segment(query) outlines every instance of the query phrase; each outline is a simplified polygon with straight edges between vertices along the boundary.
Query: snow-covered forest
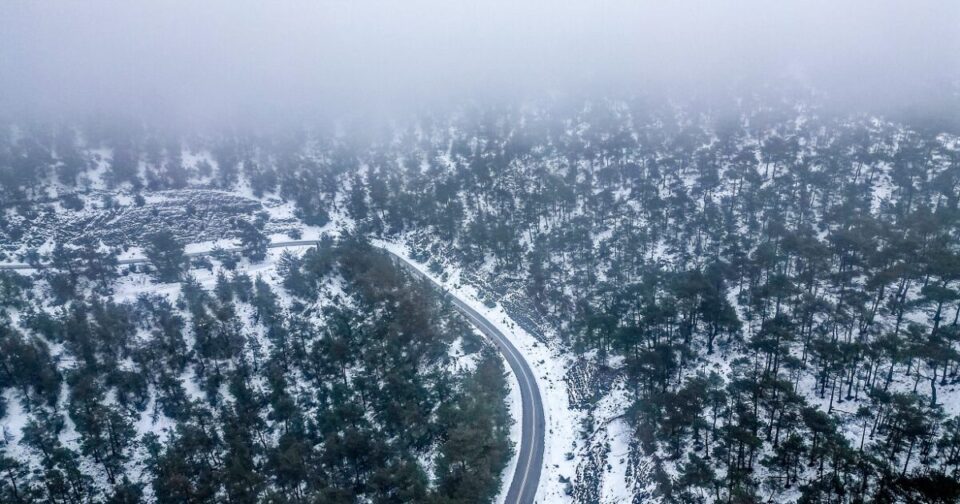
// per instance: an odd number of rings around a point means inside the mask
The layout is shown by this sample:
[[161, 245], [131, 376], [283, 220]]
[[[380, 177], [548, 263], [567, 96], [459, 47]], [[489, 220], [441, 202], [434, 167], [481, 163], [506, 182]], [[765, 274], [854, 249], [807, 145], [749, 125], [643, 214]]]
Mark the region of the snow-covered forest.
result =
[[[168, 502], [230, 499], [405, 502], [491, 499], [510, 451], [503, 364], [456, 316], [424, 301], [432, 296], [363, 244], [370, 237], [404, 244], [438, 276], [454, 275], [554, 351], [565, 372], [567, 422], [577, 423], [567, 458], [573, 466], [543, 479], [565, 479], [563, 499], [575, 501], [750, 502], [954, 501], [960, 494], [960, 141], [949, 123], [829, 113], [812, 98], [771, 101], [755, 97], [722, 112], [640, 99], [538, 102], [504, 107], [468, 106], [362, 134], [352, 124], [280, 134], [251, 132], [181, 137], [139, 126], [107, 131], [80, 125], [8, 127], [0, 159], [5, 262], [46, 265], [32, 274], [3, 272], [2, 424], [18, 438], [3, 444], [2, 495], [80, 501], [131, 494]], [[264, 250], [271, 238], [293, 238], [312, 229], [337, 229], [342, 239], [296, 253]], [[241, 247], [194, 258], [183, 256], [184, 233], [193, 229]], [[122, 239], [98, 223], [119, 214], [129, 227], [152, 230]], [[162, 202], [190, 196], [196, 209], [165, 220]], [[118, 256], [144, 252], [152, 263], [117, 267]], [[70, 222], [44, 237], [31, 222]], [[267, 268], [254, 279], [243, 271], [258, 263]], [[232, 193], [244, 201], [217, 203]]]
[[0, 5], [0, 504], [468, 504], [868, 504], [960, 503], [960, 2], [936, 0], [479, 0], [216, 0], [2, 1]]

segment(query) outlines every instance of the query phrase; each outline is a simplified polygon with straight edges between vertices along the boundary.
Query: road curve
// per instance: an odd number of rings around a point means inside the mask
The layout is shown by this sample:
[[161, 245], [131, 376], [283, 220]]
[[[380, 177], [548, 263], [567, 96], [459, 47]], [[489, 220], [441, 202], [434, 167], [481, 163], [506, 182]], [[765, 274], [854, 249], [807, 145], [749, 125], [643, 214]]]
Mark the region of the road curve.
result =
[[504, 502], [508, 504], [534, 504], [543, 461], [545, 418], [540, 392], [534, 375], [525, 359], [507, 337], [482, 315], [431, 278], [423, 273], [405, 258], [389, 250], [384, 249], [417, 276], [428, 279], [434, 286], [447, 295], [457, 309], [487, 337], [495, 344], [508, 363], [519, 383], [522, 404], [521, 439], [516, 470]]
[[[448, 296], [454, 306], [474, 325], [495, 344], [508, 363], [519, 384], [522, 405], [521, 436], [517, 465], [511, 484], [504, 500], [505, 504], [534, 504], [543, 461], [545, 418], [539, 387], [529, 365], [522, 355], [504, 334], [482, 315], [444, 287], [422, 272], [412, 263], [405, 258], [385, 248], [383, 250], [418, 277], [426, 279], [439, 290]], [[301, 240], [270, 243], [267, 248], [278, 248], [298, 246], [312, 246], [318, 244], [317, 240]], [[35, 266], [26, 264], [0, 264], [0, 269], [35, 269]], [[150, 262], [146, 257], [118, 260], [119, 265], [136, 264]], [[206, 251], [186, 254], [191, 257], [210, 255], [213, 251]], [[239, 248], [227, 248], [232, 252], [242, 250]]]

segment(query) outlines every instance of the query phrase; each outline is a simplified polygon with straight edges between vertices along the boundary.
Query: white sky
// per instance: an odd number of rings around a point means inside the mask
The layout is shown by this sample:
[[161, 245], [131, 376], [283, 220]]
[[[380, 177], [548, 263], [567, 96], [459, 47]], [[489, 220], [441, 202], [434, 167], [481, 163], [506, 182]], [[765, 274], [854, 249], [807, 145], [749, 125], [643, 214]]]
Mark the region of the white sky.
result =
[[0, 111], [62, 114], [98, 110], [209, 118], [233, 116], [245, 110], [281, 114], [309, 111], [378, 108], [557, 91], [597, 92], [668, 89], [725, 90], [733, 85], [750, 86], [784, 74], [797, 75], [834, 96], [887, 103], [922, 98], [931, 81], [957, 79], [960, 64], [960, 2], [926, 0], [638, 1], [458, 1], [454, 0], [253, 2], [244, 0], [182, 1], [39, 1], [7, 0], [0, 2]]

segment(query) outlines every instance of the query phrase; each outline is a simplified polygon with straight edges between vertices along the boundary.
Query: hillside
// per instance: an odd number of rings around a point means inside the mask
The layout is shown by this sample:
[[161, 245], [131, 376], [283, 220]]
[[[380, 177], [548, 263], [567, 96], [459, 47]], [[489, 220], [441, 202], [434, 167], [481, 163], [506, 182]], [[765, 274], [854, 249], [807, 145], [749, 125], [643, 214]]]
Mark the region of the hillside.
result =
[[[190, 268], [184, 256], [178, 278], [163, 282], [157, 270], [92, 267], [89, 254], [27, 275], [0, 271], [4, 295], [0, 320], [0, 422], [4, 433], [0, 447], [0, 499], [4, 502], [211, 502], [215, 501], [328, 502], [487, 502], [500, 492], [501, 473], [511, 453], [506, 374], [500, 358], [428, 285], [415, 281], [383, 254], [359, 239], [343, 236], [336, 242], [328, 237], [317, 246], [269, 251], [262, 259], [204, 259]], [[52, 292], [64, 276], [75, 282], [66, 302], [57, 302]]]
[[[86, 370], [104, 378], [84, 393], [129, 416], [140, 455], [121, 450], [110, 470], [95, 447], [38, 439], [4, 448], [7, 475], [59, 470], [65, 482], [108, 494], [129, 465], [149, 498], [198, 490], [157, 467], [188, 459], [175, 470], [203, 477], [218, 468], [237, 467], [237, 489], [219, 475], [197, 500], [253, 490], [258, 497], [310, 493], [326, 502], [490, 501], [507, 458], [504, 370], [468, 329], [427, 291], [362, 247], [367, 238], [396, 244], [435, 276], [522, 328], [522, 346], [548, 395], [551, 428], [539, 494], [551, 502], [956, 502], [960, 494], [960, 139], [951, 124], [898, 116], [843, 114], [825, 109], [815, 97], [742, 97], [722, 108], [642, 100], [541, 101], [517, 106], [467, 106], [373, 129], [362, 123], [283, 134], [167, 138], [146, 127], [92, 140], [79, 126], [48, 135], [8, 134], [0, 155], [1, 232], [10, 240], [5, 261], [55, 264], [30, 278], [4, 273], [7, 356], [2, 421], [26, 433], [26, 403], [54, 413], [47, 428], [76, 440], [82, 407], [71, 406]], [[225, 251], [194, 262], [193, 281], [154, 283], [164, 271], [157, 230], [172, 242], [220, 240], [242, 246], [244, 259]], [[476, 432], [496, 441], [478, 460], [459, 481], [443, 444], [465, 420], [486, 422]], [[281, 258], [263, 248], [270, 237], [319, 236], [320, 229], [335, 229], [354, 240]], [[288, 429], [314, 440], [318, 455], [293, 457], [323, 469], [324, 478], [299, 487], [305, 467], [281, 467]], [[247, 393], [259, 420], [240, 429], [244, 454], [233, 454], [227, 426], [240, 417], [235, 402]], [[134, 230], [136, 245], [154, 253], [152, 266], [110, 270]], [[84, 219], [91, 223], [67, 246], [46, 230]], [[267, 260], [263, 281], [216, 275], [234, 265], [240, 273]], [[470, 349], [466, 374], [449, 363], [451, 348]], [[181, 450], [215, 446], [217, 459], [196, 461]], [[63, 468], [47, 458], [63, 445], [75, 452]], [[36, 364], [27, 381], [18, 370], [27, 356]], [[383, 488], [414, 488], [415, 494], [377, 494]], [[165, 390], [172, 377], [195, 390]], [[165, 329], [185, 335], [164, 348]], [[156, 425], [178, 426], [151, 442]], [[99, 330], [98, 316], [118, 329]], [[160, 424], [141, 423], [149, 410]]]

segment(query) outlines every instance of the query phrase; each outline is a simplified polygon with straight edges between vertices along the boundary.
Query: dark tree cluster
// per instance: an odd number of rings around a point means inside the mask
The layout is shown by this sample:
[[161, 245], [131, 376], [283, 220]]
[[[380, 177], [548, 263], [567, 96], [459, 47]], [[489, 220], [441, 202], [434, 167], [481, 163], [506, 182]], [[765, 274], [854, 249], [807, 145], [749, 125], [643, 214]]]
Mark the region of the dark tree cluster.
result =
[[[27, 420], [21, 432], [0, 439], [0, 502], [297, 502], [425, 502], [448, 503], [489, 502], [499, 489], [500, 475], [511, 452], [505, 371], [499, 356], [490, 347], [479, 350], [473, 371], [453, 372], [447, 347], [458, 337], [474, 338], [465, 322], [427, 285], [414, 281], [385, 255], [359, 239], [327, 240], [301, 255], [285, 254], [279, 267], [282, 287], [274, 287], [265, 279], [219, 268], [214, 285], [205, 287], [191, 275], [170, 236], [155, 236], [148, 252], [162, 281], [180, 282], [176, 298], [144, 293], [133, 302], [120, 303], [98, 289], [102, 267], [81, 248], [66, 250], [64, 258], [32, 280], [15, 274], [0, 275], [4, 313], [15, 309], [20, 323], [5, 315], [0, 323], [0, 419], [11, 410], [10, 397]], [[62, 275], [75, 290], [53, 310], [42, 308], [43, 292], [54, 292]], [[281, 301], [281, 294], [292, 296], [289, 305]]]

